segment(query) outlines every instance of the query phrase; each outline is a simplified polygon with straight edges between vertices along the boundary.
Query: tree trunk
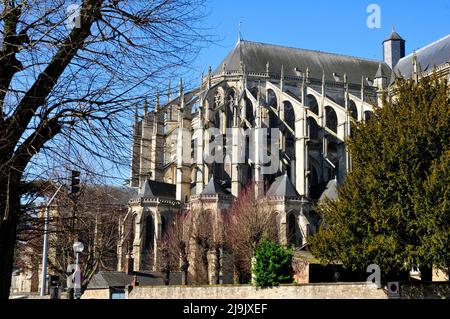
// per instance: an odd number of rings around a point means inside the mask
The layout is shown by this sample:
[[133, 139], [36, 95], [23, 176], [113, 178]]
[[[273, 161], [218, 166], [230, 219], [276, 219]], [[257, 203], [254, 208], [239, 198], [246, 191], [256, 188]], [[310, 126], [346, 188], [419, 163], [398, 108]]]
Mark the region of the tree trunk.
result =
[[0, 178], [0, 299], [8, 299], [10, 294], [11, 278], [13, 267], [17, 225], [20, 208], [20, 184], [21, 174], [12, 168], [10, 168], [6, 173], [1, 173]]
[[221, 267], [221, 249], [217, 247], [215, 249], [215, 270], [214, 268], [215, 276], [215, 283], [216, 285], [220, 285], [221, 283], [220, 277]]
[[209, 285], [211, 284], [209, 273], [209, 269], [208, 256], [209, 249], [205, 248], [203, 248], [202, 253], [202, 259], [203, 267], [205, 272], [206, 280], [206, 284]]
[[165, 270], [164, 275], [164, 284], [165, 286], [169, 286], [170, 284], [170, 268], [169, 270]]
[[188, 279], [189, 263], [187, 254], [182, 254], [181, 258], [182, 260], [181, 270], [182, 272], [182, 285], [188, 285]]

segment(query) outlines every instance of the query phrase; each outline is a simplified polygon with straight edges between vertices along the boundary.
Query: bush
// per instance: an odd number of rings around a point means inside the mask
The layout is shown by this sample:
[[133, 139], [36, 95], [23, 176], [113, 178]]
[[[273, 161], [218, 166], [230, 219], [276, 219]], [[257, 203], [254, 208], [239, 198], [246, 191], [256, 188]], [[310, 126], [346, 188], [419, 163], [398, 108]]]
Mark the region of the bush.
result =
[[292, 263], [292, 250], [284, 248], [284, 247], [273, 242], [267, 240], [260, 243], [257, 247], [255, 254], [255, 264], [253, 268], [253, 273], [255, 276], [256, 285], [260, 287], [270, 287], [277, 286], [284, 283], [291, 283], [293, 274]]

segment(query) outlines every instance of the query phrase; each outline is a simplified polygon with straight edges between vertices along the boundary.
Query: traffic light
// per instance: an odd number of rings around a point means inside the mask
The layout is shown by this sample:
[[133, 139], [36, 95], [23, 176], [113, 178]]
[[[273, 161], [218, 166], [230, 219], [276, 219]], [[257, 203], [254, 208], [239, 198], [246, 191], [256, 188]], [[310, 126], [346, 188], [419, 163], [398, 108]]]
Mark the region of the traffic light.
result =
[[80, 190], [80, 172], [78, 171], [73, 171], [72, 169], [71, 174], [71, 182], [70, 186], [69, 195], [73, 195], [79, 192]]

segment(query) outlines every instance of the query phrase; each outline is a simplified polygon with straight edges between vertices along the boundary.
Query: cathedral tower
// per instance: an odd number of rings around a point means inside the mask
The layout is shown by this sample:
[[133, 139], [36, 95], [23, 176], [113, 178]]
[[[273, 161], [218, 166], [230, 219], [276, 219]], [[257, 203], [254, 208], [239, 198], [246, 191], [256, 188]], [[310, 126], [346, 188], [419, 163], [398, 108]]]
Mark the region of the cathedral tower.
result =
[[394, 27], [390, 35], [383, 43], [383, 57], [385, 63], [388, 64], [392, 70], [401, 58], [405, 57], [405, 40], [395, 31]]

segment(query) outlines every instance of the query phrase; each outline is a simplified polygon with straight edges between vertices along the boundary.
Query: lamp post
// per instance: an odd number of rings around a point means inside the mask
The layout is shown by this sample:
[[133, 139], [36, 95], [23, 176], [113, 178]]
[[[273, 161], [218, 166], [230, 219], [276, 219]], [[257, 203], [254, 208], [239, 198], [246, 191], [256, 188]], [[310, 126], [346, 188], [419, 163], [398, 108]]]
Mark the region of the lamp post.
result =
[[73, 249], [76, 256], [76, 264], [75, 279], [74, 294], [74, 298], [76, 299], [80, 299], [81, 295], [81, 273], [79, 267], [79, 254], [84, 251], [84, 246], [82, 242], [76, 241], [73, 245]]
[[44, 218], [44, 240], [43, 245], [42, 264], [41, 285], [40, 296], [46, 296], [47, 266], [48, 251], [49, 231], [49, 208], [57, 195], [60, 191], [63, 186], [64, 185], [60, 185], [47, 204], [45, 209]]

